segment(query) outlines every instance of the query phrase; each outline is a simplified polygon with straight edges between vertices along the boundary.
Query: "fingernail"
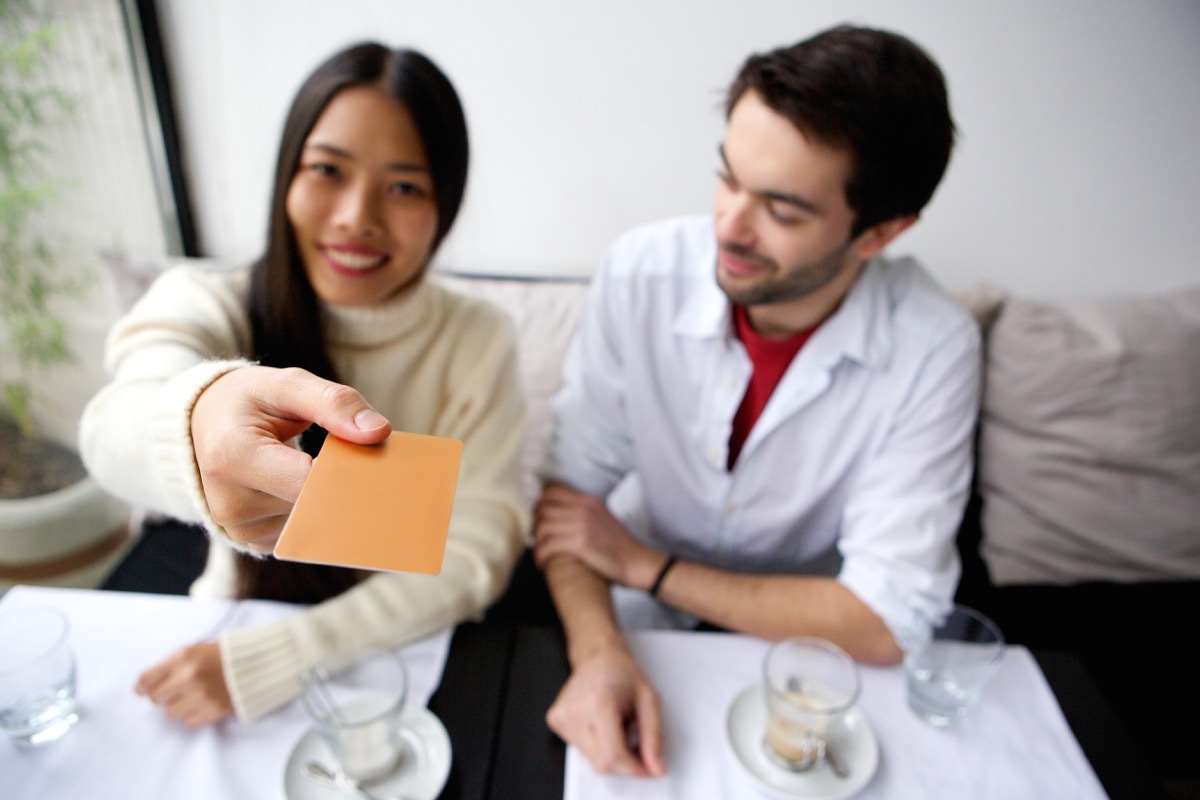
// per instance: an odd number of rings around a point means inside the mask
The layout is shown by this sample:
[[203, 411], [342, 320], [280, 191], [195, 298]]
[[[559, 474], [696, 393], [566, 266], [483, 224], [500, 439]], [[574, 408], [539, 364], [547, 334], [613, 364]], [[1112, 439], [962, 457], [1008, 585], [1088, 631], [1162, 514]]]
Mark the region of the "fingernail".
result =
[[354, 419], [357, 428], [362, 431], [371, 431], [385, 426], [389, 423], [383, 416], [373, 409], [365, 409], [357, 414]]

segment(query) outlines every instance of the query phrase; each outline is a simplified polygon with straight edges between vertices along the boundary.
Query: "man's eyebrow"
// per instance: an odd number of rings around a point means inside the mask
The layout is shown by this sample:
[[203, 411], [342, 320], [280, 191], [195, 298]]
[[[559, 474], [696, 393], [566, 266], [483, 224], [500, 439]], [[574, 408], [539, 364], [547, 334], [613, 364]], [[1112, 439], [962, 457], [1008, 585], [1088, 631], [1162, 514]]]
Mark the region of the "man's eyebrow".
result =
[[[305, 144], [304, 150], [318, 150], [340, 158], [352, 161], [355, 159], [352, 153], [335, 145], [318, 141]], [[430, 172], [429, 167], [423, 164], [407, 162], [395, 162], [387, 165], [387, 169], [392, 171], [409, 172], [419, 172], [426, 173]]]
[[[792, 206], [814, 216], [824, 216], [824, 211], [814, 203], [796, 194], [773, 190], [759, 190], [747, 189], [751, 194], [764, 199], [782, 203]], [[723, 144], [718, 144], [718, 153], [727, 173], [736, 180], [726, 155]]]

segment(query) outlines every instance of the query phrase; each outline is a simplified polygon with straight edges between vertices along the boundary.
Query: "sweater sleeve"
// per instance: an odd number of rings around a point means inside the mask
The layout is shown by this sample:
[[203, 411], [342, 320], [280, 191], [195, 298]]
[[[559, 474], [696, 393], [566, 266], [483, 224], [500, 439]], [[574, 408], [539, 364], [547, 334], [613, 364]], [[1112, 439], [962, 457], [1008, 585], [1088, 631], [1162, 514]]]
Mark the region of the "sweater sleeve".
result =
[[223, 666], [236, 713], [242, 721], [253, 721], [298, 696], [301, 673], [307, 665], [335, 650], [365, 643], [393, 647], [480, 615], [503, 591], [525, 544], [531, 516], [520, 483], [520, 454], [524, 428], [523, 402], [517, 381], [515, 345], [511, 325], [501, 312], [474, 302], [450, 302], [448, 316], [432, 353], [446, 360], [443, 392], [431, 434], [456, 438], [465, 443], [442, 571], [434, 576], [406, 573], [376, 573], [342, 594], [270, 625], [227, 631], [220, 638]]
[[106, 344], [106, 368], [112, 380], [88, 402], [81, 417], [79, 445], [82, 459], [92, 477], [109, 492], [137, 506], [166, 513], [188, 522], [203, 522], [212, 533], [222, 533], [209, 516], [195, 460], [190, 428], [191, 408], [204, 389], [227, 372], [251, 364], [243, 355], [249, 351], [249, 327], [239, 289], [241, 274], [207, 274], [191, 268], [176, 268], [160, 277], [141, 300], [110, 330]]

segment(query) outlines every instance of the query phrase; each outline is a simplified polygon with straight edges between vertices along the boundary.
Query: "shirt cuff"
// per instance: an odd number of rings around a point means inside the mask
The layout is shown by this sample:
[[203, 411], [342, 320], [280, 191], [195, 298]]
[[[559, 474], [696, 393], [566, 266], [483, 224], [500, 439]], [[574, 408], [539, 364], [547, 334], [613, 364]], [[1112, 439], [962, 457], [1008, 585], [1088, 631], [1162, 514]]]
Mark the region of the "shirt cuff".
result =
[[302, 661], [288, 622], [284, 621], [258, 627], [231, 630], [222, 634], [219, 640], [223, 672], [236, 715], [241, 722], [253, 722], [296, 698], [301, 692], [300, 675], [306, 666]]
[[899, 570], [894, 565], [890, 568], [881, 561], [859, 557], [845, 560], [837, 580], [849, 589], [885, 623], [901, 648], [905, 648], [928, 629], [931, 620], [937, 619], [949, 609], [957, 582], [957, 570], [930, 573], [913, 569]]

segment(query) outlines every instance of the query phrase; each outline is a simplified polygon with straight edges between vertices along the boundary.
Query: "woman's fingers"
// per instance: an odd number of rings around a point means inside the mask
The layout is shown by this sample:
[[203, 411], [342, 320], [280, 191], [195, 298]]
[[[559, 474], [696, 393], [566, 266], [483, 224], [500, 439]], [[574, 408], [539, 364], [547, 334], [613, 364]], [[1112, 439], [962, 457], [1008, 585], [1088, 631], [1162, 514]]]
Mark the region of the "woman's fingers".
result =
[[323, 379], [298, 368], [280, 369], [253, 366], [234, 370], [213, 381], [199, 396], [192, 410], [191, 429], [197, 466], [210, 515], [235, 541], [262, 552], [271, 550], [311, 470], [312, 458], [292, 445], [292, 439], [316, 422], [333, 435], [363, 444], [381, 441], [391, 432], [391, 426], [355, 389]]

